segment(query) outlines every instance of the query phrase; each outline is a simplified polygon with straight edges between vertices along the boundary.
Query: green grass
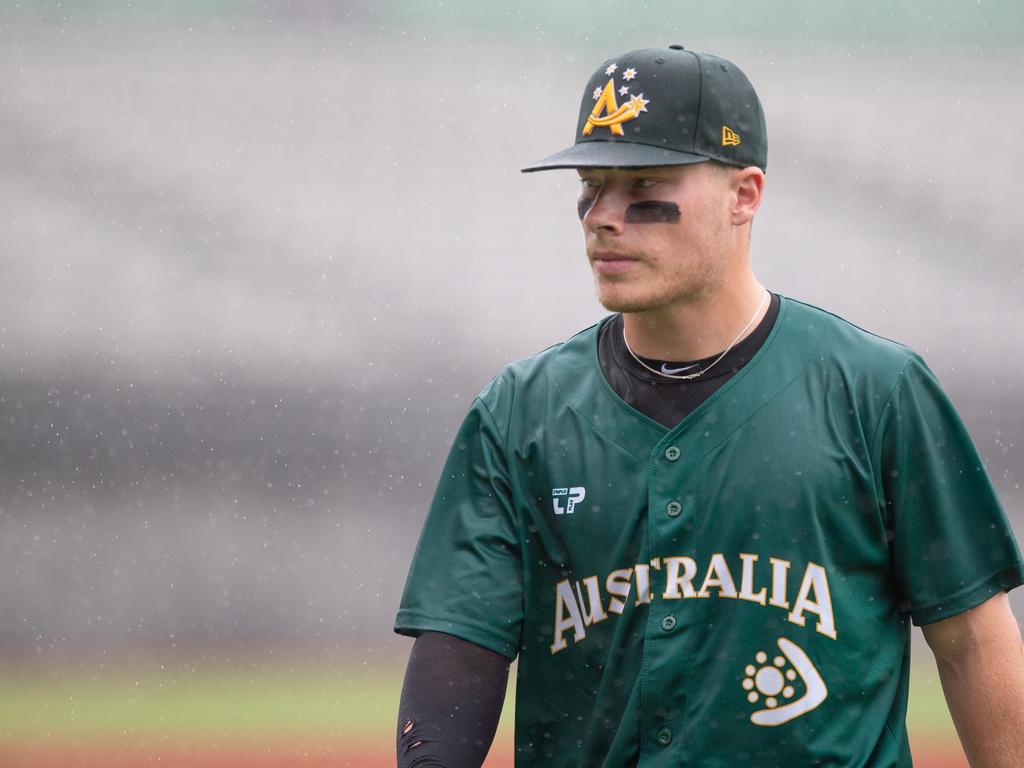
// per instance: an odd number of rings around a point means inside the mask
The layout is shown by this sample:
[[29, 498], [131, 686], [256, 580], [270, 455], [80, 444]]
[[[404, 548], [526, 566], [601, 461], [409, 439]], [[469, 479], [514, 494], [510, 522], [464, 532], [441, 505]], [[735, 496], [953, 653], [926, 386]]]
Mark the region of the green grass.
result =
[[395, 670], [369, 675], [335, 668], [275, 669], [224, 666], [213, 668], [155, 668], [128, 672], [113, 670], [106, 673], [33, 675], [5, 673], [0, 691], [0, 740], [37, 740], [41, 739], [146, 741], [158, 736], [185, 736], [198, 740], [286, 736], [298, 733], [335, 735], [343, 732], [378, 737], [385, 723], [389, 739], [400, 687], [400, 672]]
[[912, 666], [911, 686], [908, 713], [908, 726], [912, 740], [927, 743], [955, 742], [957, 737], [949, 714], [933, 659], [927, 651], [919, 653]]

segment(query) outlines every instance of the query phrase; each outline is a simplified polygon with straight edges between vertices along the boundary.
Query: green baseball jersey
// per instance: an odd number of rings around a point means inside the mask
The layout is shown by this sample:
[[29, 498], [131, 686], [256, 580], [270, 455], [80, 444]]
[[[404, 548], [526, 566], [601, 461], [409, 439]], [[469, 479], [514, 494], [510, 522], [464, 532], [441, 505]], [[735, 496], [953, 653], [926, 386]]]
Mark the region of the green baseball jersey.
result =
[[515, 742], [517, 766], [566, 767], [911, 766], [904, 720], [908, 689], [910, 620], [921, 625], [950, 617], [1024, 581], [1024, 567], [1009, 526], [964, 427], [934, 377], [916, 354], [809, 305], [783, 298], [774, 329], [751, 361], [676, 427], [669, 430], [631, 408], [609, 387], [598, 364], [598, 325], [555, 347], [506, 368], [477, 398], [455, 439], [422, 534], [396, 622], [398, 633], [446, 632], [518, 660]]

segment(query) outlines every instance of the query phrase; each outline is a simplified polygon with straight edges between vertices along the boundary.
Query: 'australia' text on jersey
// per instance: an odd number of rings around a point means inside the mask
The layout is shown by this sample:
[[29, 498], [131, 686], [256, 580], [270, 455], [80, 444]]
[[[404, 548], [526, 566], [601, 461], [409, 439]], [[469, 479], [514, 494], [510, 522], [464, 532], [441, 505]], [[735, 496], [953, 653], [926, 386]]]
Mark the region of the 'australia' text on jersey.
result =
[[572, 630], [574, 643], [586, 638], [586, 627], [607, 620], [610, 614], [621, 614], [631, 593], [635, 593], [635, 606], [652, 602], [651, 570], [665, 570], [665, 588], [660, 597], [664, 600], [717, 597], [742, 600], [788, 610], [787, 621], [805, 627], [804, 612], [817, 614], [816, 631], [832, 639], [837, 636], [827, 572], [823, 566], [808, 561], [792, 605], [787, 598], [791, 561], [769, 556], [770, 580], [766, 586], [759, 586], [758, 554], [742, 553], [738, 554], [740, 577], [738, 589], [727, 559], [722, 553], [713, 553], [709, 560], [699, 587], [693, 585], [698, 572], [698, 563], [689, 556], [654, 557], [649, 562], [611, 571], [604, 579], [604, 593], [601, 589], [601, 579], [595, 575], [573, 581], [566, 579], [556, 585], [552, 655], [567, 648], [566, 632]]

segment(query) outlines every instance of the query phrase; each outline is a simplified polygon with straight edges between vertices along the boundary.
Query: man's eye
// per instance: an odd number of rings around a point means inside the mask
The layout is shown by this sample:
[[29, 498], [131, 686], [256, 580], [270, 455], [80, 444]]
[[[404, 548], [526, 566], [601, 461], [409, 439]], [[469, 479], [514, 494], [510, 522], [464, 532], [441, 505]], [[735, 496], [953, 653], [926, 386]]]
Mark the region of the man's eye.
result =
[[585, 189], [595, 189], [599, 187], [600, 183], [596, 179], [582, 178], [580, 180], [581, 186]]
[[635, 187], [640, 189], [644, 189], [652, 187], [658, 183], [657, 179], [640, 178], [642, 179], [637, 179], [634, 185]]

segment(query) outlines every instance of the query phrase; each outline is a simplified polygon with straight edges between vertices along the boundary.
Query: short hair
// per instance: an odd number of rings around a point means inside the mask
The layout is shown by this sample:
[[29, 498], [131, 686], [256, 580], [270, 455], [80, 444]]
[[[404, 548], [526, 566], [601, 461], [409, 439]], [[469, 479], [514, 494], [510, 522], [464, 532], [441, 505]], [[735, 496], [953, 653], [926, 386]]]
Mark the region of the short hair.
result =
[[742, 169], [742, 166], [732, 164], [713, 159], [708, 159], [707, 163], [714, 171], [722, 175], [726, 175], [731, 172]]

